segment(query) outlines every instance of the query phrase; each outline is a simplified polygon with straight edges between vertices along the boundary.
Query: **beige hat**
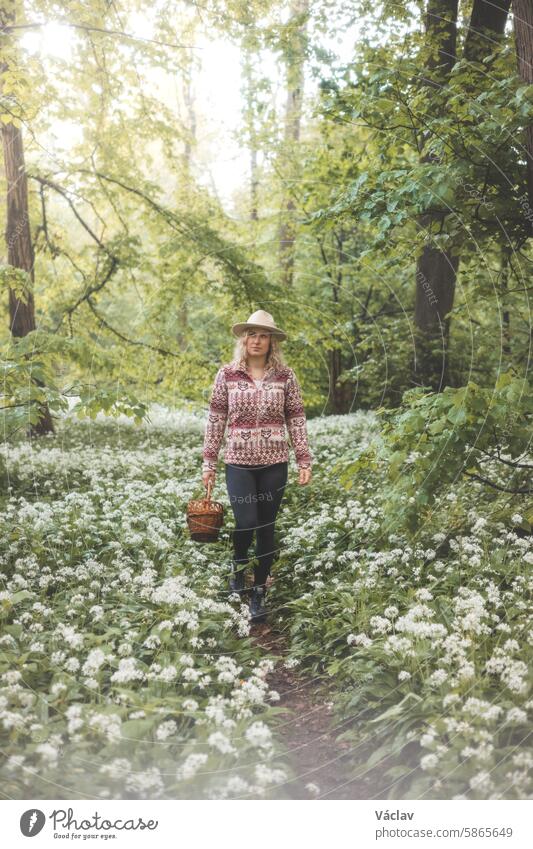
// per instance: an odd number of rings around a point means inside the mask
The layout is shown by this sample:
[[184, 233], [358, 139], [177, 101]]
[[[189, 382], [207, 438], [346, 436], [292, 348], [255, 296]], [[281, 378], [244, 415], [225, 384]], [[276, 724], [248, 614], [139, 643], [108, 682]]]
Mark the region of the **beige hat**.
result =
[[272, 315], [263, 310], [256, 310], [249, 318], [246, 322], [232, 325], [232, 331], [235, 336], [240, 336], [243, 331], [249, 328], [255, 328], [269, 330], [274, 335], [278, 337], [280, 341], [286, 339], [287, 335], [280, 329], [276, 327]]

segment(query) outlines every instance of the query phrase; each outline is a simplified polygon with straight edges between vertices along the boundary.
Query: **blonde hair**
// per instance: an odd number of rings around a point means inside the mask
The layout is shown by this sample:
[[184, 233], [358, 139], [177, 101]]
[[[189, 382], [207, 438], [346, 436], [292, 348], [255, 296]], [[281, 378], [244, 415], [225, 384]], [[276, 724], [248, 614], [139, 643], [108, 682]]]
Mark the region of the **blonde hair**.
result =
[[[271, 333], [270, 340], [270, 346], [266, 361], [266, 370], [272, 365], [276, 370], [287, 366], [281, 347], [279, 338], [275, 335]], [[253, 328], [244, 330], [237, 340], [235, 344], [231, 366], [236, 367], [247, 368], [247, 357], [245, 339], [250, 332], [254, 332]]]

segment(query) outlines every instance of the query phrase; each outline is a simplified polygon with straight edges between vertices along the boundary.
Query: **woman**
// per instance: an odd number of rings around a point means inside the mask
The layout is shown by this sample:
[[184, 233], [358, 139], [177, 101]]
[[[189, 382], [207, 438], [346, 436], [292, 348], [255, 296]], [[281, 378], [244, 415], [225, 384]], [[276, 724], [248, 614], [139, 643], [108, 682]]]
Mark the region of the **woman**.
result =
[[275, 521], [287, 483], [289, 451], [285, 430], [287, 426], [299, 471], [299, 485], [306, 485], [311, 481], [312, 456], [309, 449], [305, 414], [299, 385], [293, 370], [285, 364], [279, 342], [287, 338], [285, 333], [275, 325], [273, 317], [262, 309], [252, 313], [247, 322], [234, 324], [231, 332], [238, 337], [232, 362], [218, 369], [212, 390], [204, 439], [202, 477], [206, 488], [210, 479], [214, 485], [219, 451], [228, 421], [228, 438], [224, 453], [226, 484], [235, 519], [233, 538], [233, 556], [230, 592], [242, 593], [245, 585], [244, 568], [248, 561], [248, 551], [255, 528], [256, 534], [254, 581], [250, 597], [250, 613], [253, 622], [265, 619], [266, 586], [274, 556], [274, 537]]

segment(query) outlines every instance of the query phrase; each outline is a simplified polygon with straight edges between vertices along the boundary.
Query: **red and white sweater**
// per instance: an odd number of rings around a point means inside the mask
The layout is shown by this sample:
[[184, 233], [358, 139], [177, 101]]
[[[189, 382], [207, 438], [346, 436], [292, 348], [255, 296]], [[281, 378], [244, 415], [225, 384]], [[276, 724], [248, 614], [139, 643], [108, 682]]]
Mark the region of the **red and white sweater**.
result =
[[204, 438], [202, 471], [215, 470], [227, 422], [228, 428], [228, 437], [223, 456], [225, 463], [245, 465], [268, 465], [289, 460], [289, 447], [285, 433], [286, 424], [298, 468], [312, 468], [312, 456], [309, 448], [305, 414], [300, 387], [293, 369], [285, 366], [276, 370], [271, 365], [265, 372], [261, 386], [258, 388], [249, 372], [231, 363], [221, 367], [216, 375], [210, 400]]

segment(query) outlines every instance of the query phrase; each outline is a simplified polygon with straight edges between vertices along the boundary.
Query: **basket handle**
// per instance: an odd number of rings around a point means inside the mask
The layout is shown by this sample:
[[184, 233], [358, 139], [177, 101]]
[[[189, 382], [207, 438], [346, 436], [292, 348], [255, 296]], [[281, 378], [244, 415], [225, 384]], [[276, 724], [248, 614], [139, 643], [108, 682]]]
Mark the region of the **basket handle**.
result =
[[205, 501], [209, 502], [211, 498], [211, 492], [213, 483], [211, 478], [209, 478], [207, 484], [207, 494], [203, 501]]

